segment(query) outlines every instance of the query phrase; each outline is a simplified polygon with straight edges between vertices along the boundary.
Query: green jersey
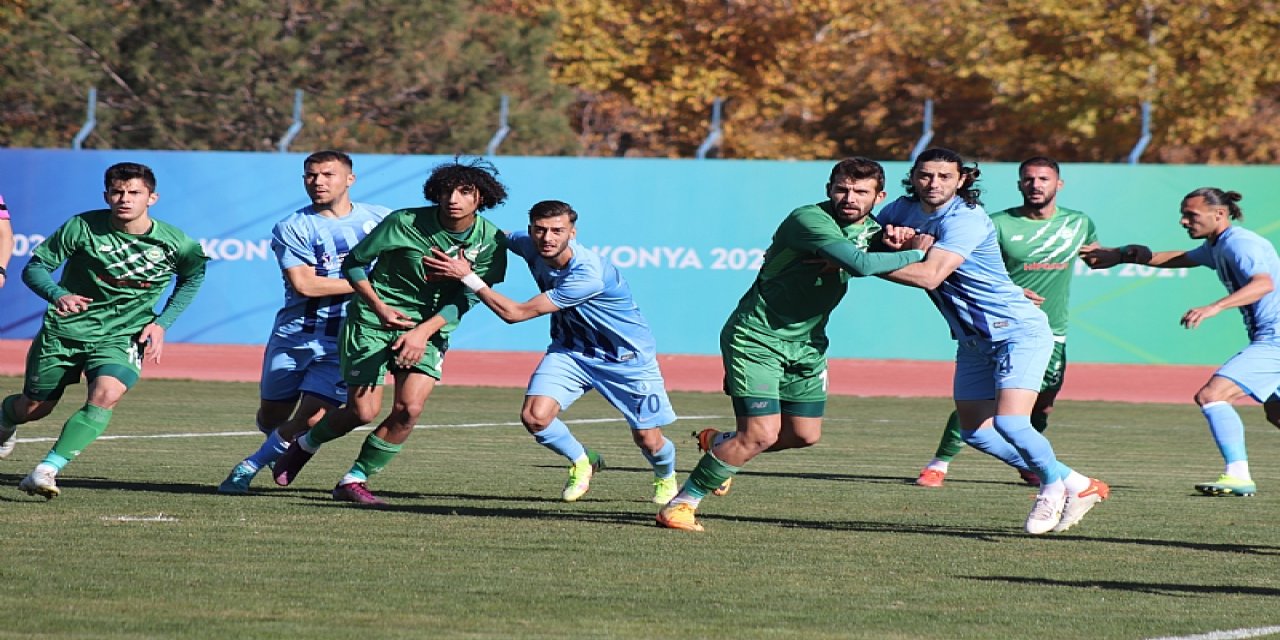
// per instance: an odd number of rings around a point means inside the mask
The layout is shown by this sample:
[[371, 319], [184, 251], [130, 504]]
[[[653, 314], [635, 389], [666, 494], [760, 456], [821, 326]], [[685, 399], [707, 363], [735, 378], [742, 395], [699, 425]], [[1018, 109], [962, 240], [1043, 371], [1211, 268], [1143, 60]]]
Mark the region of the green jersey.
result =
[[[428, 279], [422, 260], [434, 246], [454, 256], [461, 252], [473, 265], [473, 271], [492, 286], [504, 280], [507, 262], [505, 237], [500, 229], [484, 217], [478, 216], [470, 229], [459, 233], [453, 233], [443, 228], [438, 221], [439, 206], [399, 209], [391, 213], [348, 253], [341, 267], [351, 282], [368, 279], [380, 300], [406, 314], [416, 323], [437, 315], [443, 316], [448, 321], [438, 334], [446, 339], [466, 311], [480, 303], [478, 298], [456, 279]], [[371, 327], [382, 327], [381, 321], [362, 297], [352, 297], [347, 319]]]
[[993, 213], [991, 218], [997, 231], [999, 244], [1007, 271], [1014, 283], [1043, 297], [1042, 310], [1048, 317], [1053, 333], [1058, 336], [1065, 336], [1068, 328], [1069, 288], [1078, 251], [1082, 245], [1097, 242], [1096, 229], [1092, 220], [1080, 211], [1059, 207], [1051, 218], [1044, 220], [1030, 219], [1022, 213], [1020, 206]]
[[872, 236], [882, 228], [870, 215], [857, 223], [842, 227], [836, 221], [829, 201], [797, 208], [787, 216], [775, 232], [756, 280], [740, 301], [729, 321], [776, 338], [792, 341], [826, 342], [825, 327], [831, 313], [847, 292], [850, 273], [844, 269], [828, 270], [828, 263], [817, 251], [839, 244], [850, 244], [867, 267], [861, 276], [892, 271], [919, 260], [922, 255], [919, 251], [876, 254], [864, 254]]

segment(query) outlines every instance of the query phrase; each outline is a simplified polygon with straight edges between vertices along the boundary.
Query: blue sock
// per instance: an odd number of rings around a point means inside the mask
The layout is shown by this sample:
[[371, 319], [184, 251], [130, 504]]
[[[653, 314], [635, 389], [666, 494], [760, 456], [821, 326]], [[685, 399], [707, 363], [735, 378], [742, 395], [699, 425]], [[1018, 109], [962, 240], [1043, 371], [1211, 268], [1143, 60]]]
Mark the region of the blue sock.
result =
[[1017, 449], [1007, 441], [994, 429], [989, 429], [966, 430], [961, 432], [964, 442], [977, 449], [1000, 460], [1009, 465], [1021, 469], [1026, 469], [1030, 468], [1019, 453]]
[[1010, 443], [1016, 448], [1028, 466], [1041, 478], [1042, 486], [1062, 480], [1070, 473], [1070, 469], [1057, 461], [1052, 446], [1047, 438], [1033, 428], [1029, 416], [1017, 415], [997, 415], [994, 419], [995, 429]]
[[259, 449], [244, 461], [256, 466], [255, 468], [260, 469], [272, 463], [280, 457], [288, 447], [289, 443], [284, 441], [280, 436], [278, 431], [273, 430], [267, 437]]
[[546, 428], [534, 434], [535, 440], [540, 444], [567, 458], [571, 463], [586, 455], [586, 451], [584, 447], [573, 435], [565, 424], [555, 417]]
[[42, 464], [47, 464], [52, 466], [56, 469], [60, 471], [68, 464], [70, 460], [52, 451], [50, 451], [42, 461]]
[[642, 449], [642, 452], [652, 466], [656, 478], [665, 478], [673, 476], [675, 471], [675, 446], [669, 439], [664, 436], [664, 445], [656, 454], [652, 454], [648, 451]]
[[1208, 422], [1211, 433], [1226, 463], [1230, 463], [1247, 460], [1244, 429], [1243, 424], [1238, 413], [1231, 404], [1223, 401], [1208, 403], [1201, 407], [1202, 411]]

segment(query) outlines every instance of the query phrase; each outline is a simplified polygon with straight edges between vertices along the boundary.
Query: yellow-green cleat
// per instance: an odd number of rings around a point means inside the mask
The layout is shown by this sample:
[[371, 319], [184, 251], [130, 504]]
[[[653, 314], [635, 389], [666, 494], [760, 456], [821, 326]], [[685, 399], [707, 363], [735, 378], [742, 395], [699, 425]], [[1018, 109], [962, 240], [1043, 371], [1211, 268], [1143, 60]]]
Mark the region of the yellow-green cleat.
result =
[[569, 476], [562, 493], [562, 500], [566, 502], [575, 502], [588, 492], [591, 480], [596, 472], [604, 468], [603, 458], [594, 450], [586, 449], [587, 461], [583, 464], [574, 464], [569, 467]]
[[674, 529], [698, 532], [704, 531], [704, 527], [696, 519], [696, 508], [687, 503], [670, 503], [660, 510], [656, 517], [657, 526]]
[[1244, 480], [1223, 473], [1215, 482], [1194, 485], [1196, 490], [1206, 495], [1224, 497], [1231, 496], [1246, 497], [1256, 495], [1256, 484], [1251, 480]]
[[665, 505], [671, 501], [678, 494], [679, 488], [675, 476], [665, 478], [656, 478], [653, 482], [654, 491], [652, 501], [654, 504]]

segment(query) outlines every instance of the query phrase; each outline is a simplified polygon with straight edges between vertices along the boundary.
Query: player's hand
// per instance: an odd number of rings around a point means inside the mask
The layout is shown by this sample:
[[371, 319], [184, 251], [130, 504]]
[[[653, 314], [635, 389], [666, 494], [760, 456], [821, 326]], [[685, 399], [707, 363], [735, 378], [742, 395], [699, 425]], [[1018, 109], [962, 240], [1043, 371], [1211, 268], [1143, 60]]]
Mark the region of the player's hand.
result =
[[462, 256], [452, 256], [433, 246], [430, 255], [423, 255], [422, 262], [431, 277], [442, 277], [460, 280], [473, 272], [472, 263]]
[[382, 327], [390, 329], [413, 329], [417, 324], [411, 317], [399, 310], [384, 304], [374, 307], [375, 313], [382, 322]]
[[1218, 315], [1222, 309], [1216, 304], [1209, 305], [1190, 309], [1181, 317], [1181, 325], [1188, 329], [1194, 329], [1198, 327], [1203, 320]]
[[1152, 251], [1147, 247], [1143, 245], [1135, 245], [1131, 244], [1120, 248], [1121, 257], [1121, 261], [1127, 263], [1142, 264], [1144, 265], [1149, 264], [1153, 257]]
[[1034, 291], [1030, 289], [1024, 288], [1023, 291], [1025, 297], [1037, 306], [1041, 306], [1045, 299]]
[[881, 242], [888, 248], [896, 251], [904, 248], [909, 240], [916, 235], [915, 228], [903, 226], [885, 225], [881, 239]]
[[928, 251], [935, 241], [935, 237], [929, 234], [918, 233], [914, 233], [905, 244], [905, 249], [917, 249], [921, 251]]
[[59, 298], [54, 302], [55, 312], [59, 316], [64, 317], [88, 310], [90, 304], [92, 299], [75, 294], [68, 294]]
[[426, 351], [427, 340], [430, 336], [424, 331], [416, 328], [401, 335], [392, 343], [391, 348], [396, 353], [394, 362], [397, 367], [406, 368], [418, 365]]
[[137, 342], [144, 347], [143, 355], [143, 359], [159, 365], [165, 341], [165, 329], [156, 323], [149, 323], [142, 331], [137, 338]]

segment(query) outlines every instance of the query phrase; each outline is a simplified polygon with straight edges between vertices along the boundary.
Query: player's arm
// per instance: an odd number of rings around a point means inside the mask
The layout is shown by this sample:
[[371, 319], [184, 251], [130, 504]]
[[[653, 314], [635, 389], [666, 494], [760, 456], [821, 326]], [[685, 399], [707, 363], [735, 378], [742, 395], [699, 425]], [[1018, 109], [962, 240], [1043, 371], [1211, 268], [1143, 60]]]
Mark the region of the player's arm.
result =
[[144, 328], [137, 338], [138, 343], [144, 345], [143, 357], [157, 365], [160, 361], [167, 331], [186, 308], [190, 305], [205, 279], [208, 258], [199, 244], [192, 240], [181, 248], [174, 288], [159, 316]]
[[290, 286], [302, 296], [314, 298], [347, 295], [353, 293], [353, 289], [350, 283], [344, 278], [333, 278], [317, 275], [313, 266], [309, 265], [297, 265], [285, 269], [283, 273]]
[[1275, 289], [1274, 283], [1270, 275], [1264, 272], [1260, 272], [1253, 275], [1244, 286], [1213, 303], [1188, 310], [1181, 319], [1181, 324], [1188, 329], [1194, 329], [1204, 320], [1214, 316], [1227, 309], [1245, 306], [1255, 303]]
[[76, 231], [71, 228], [82, 223], [77, 216], [65, 223], [33, 251], [22, 273], [22, 280], [32, 291], [52, 305], [56, 314], [62, 317], [87, 310], [93, 299], [72, 292], [61, 286], [53, 279], [53, 272], [67, 260], [74, 252]]
[[818, 249], [818, 254], [823, 258], [834, 263], [855, 277], [885, 274], [902, 268], [910, 264], [920, 262], [926, 254], [921, 250], [911, 249], [902, 251], [869, 253], [859, 249], [850, 241], [841, 241], [826, 245]]
[[1153, 252], [1147, 246], [1134, 244], [1117, 247], [1102, 247], [1095, 243], [1081, 246], [1078, 256], [1092, 269], [1107, 269], [1123, 263], [1141, 264], [1161, 268], [1188, 268], [1201, 265], [1199, 263], [1186, 257], [1187, 251], [1175, 251]]
[[436, 314], [396, 338], [391, 345], [391, 349], [396, 352], [395, 361], [398, 367], [409, 367], [417, 364], [425, 353], [431, 337], [441, 330], [449, 321], [444, 315]]
[[963, 263], [965, 258], [957, 253], [936, 247], [930, 248], [923, 261], [908, 265], [898, 270], [882, 275], [884, 279], [897, 283], [929, 290], [935, 289]]
[[551, 313], [560, 310], [546, 294], [542, 293], [522, 303], [514, 300], [494, 290], [472, 270], [472, 264], [461, 256], [450, 256], [437, 248], [432, 248], [432, 254], [423, 257], [424, 266], [436, 277], [444, 277], [459, 280], [478, 296], [476, 297], [507, 323], [517, 323]]

